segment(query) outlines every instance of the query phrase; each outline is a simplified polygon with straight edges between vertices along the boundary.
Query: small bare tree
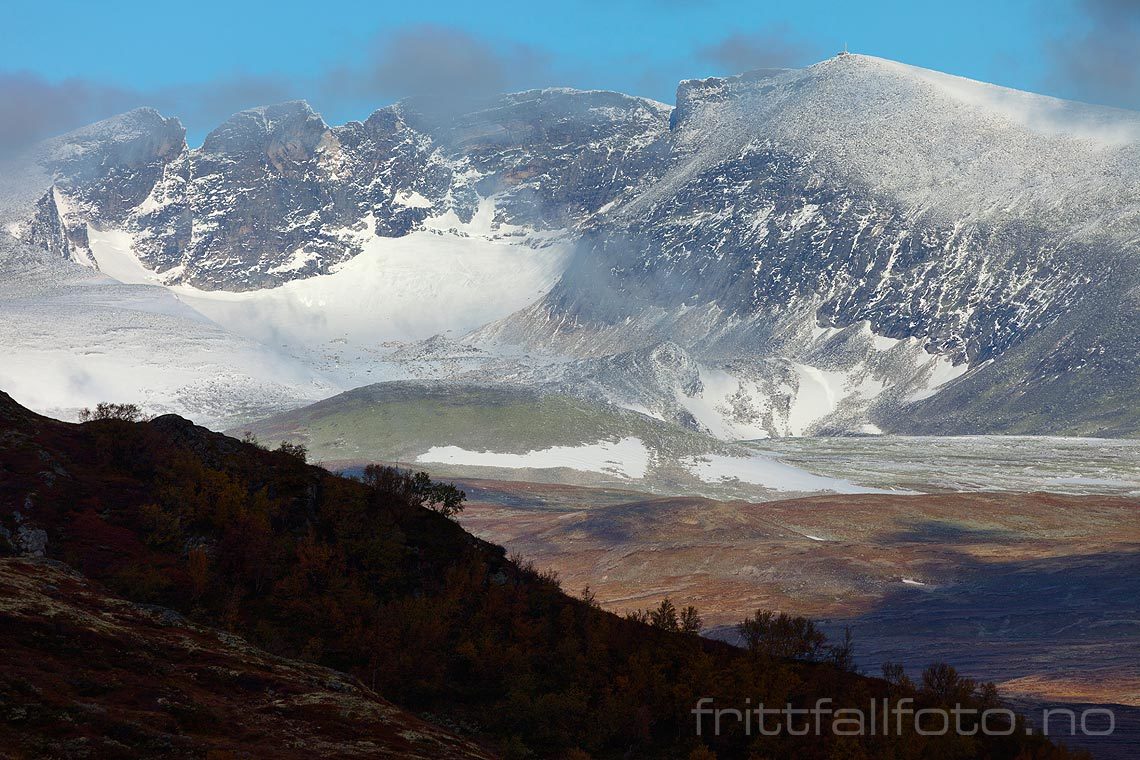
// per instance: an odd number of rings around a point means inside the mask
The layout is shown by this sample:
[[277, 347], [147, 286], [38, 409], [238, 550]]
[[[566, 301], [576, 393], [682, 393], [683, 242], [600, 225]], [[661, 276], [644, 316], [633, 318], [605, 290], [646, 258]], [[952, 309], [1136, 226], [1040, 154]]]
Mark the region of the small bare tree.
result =
[[141, 409], [137, 404], [127, 403], [123, 404], [104, 402], [99, 402], [94, 409], [88, 408], [81, 409], [78, 416], [81, 423], [102, 420], [119, 420], [129, 422], [142, 422], [145, 418]]

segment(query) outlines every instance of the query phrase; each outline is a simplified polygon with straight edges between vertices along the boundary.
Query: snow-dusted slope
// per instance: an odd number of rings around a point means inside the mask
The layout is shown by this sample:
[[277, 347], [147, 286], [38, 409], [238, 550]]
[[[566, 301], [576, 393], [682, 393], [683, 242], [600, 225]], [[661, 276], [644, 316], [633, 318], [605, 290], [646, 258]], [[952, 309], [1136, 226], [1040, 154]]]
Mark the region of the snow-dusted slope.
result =
[[679, 88], [675, 145], [689, 160], [675, 164], [660, 182], [624, 209], [624, 215], [636, 215], [708, 168], [764, 145], [808, 158], [833, 181], [858, 185], [903, 203], [908, 211], [936, 210], [946, 219], [1007, 219], [1010, 213], [1038, 214], [1045, 209], [1060, 210], [1067, 199], [1081, 202], [1051, 221], [1072, 233], [1088, 232], [1082, 225], [1097, 220], [1115, 220], [1115, 211], [1126, 210], [1135, 221], [1140, 161], [1140, 117], [1135, 112], [1085, 105], [1014, 90], [869, 56], [846, 54], [802, 70], [683, 82]]
[[[594, 357], [620, 354], [663, 341], [675, 341], [702, 359], [780, 359], [810, 368], [810, 375], [851, 374], [900, 352], [888, 347], [906, 342], [951, 362], [954, 369], [929, 366], [927, 388], [885, 393], [854, 416], [886, 429], [1089, 431], [1137, 430], [1137, 309], [1140, 263], [1140, 114], [1066, 103], [861, 56], [841, 56], [801, 71], [769, 72], [682, 83], [672, 121], [669, 162], [659, 175], [622, 198], [583, 241], [560, 284], [540, 303], [480, 332], [481, 345], [521, 344]], [[911, 386], [917, 360], [878, 375], [884, 391]], [[873, 340], [820, 342], [819, 330], [849, 332], [864, 323]]]

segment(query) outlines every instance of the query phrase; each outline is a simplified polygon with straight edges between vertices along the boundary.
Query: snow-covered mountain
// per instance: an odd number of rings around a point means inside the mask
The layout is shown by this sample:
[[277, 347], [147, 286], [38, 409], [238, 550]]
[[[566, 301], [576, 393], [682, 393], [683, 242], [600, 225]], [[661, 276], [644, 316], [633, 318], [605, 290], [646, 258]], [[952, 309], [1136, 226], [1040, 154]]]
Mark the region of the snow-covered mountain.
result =
[[[1140, 223], [1140, 114], [1066, 103], [861, 56], [841, 56], [802, 71], [770, 72], [682, 83], [672, 124], [668, 170], [610, 211], [606, 224], [587, 234], [561, 283], [543, 301], [481, 333], [497, 341], [552, 346], [564, 353], [610, 355], [668, 339], [696, 349], [706, 357], [781, 357], [826, 372], [857, 373], [889, 388], [972, 372], [934, 394], [920, 388], [901, 395], [876, 392], [866, 417], [886, 429], [1135, 431], [1137, 423], [1137, 300]], [[916, 341], [927, 356], [887, 371], [873, 365]], [[820, 341], [863, 324], [872, 341]]]
[[864, 56], [843, 55], [806, 68], [682, 82], [675, 107], [613, 93], [544, 89], [462, 104], [410, 100], [379, 110], [366, 120], [331, 128], [303, 102], [239, 112], [191, 150], [178, 123], [149, 110], [136, 111], [51, 141], [8, 174], [0, 207], [6, 232], [24, 247], [98, 268], [119, 281], [159, 289], [227, 331], [292, 358], [338, 389], [391, 378], [427, 377], [514, 383], [588, 396], [730, 439], [832, 432], [1055, 432], [1135, 435], [1140, 426], [1140, 114], [1059, 101]]
[[[504, 236], [571, 229], [646, 172], [653, 149], [667, 132], [670, 109], [662, 104], [612, 93], [556, 89], [507, 95], [461, 115], [409, 100], [377, 111], [365, 121], [330, 128], [305, 102], [297, 101], [239, 112], [209, 134], [200, 148], [188, 149], [180, 126], [145, 108], [60, 139], [43, 161], [55, 174], [53, 193], [45, 194], [27, 231], [60, 255], [83, 260], [97, 255], [83, 235], [86, 222], [128, 233], [132, 252], [141, 265], [167, 284], [186, 284], [203, 290], [251, 291], [330, 272], [362, 252], [373, 237], [400, 238], [416, 231], [478, 228]], [[92, 156], [90, 149], [80, 154], [99, 161], [76, 160], [66, 150], [75, 140], [84, 146], [93, 135], [136, 130], [147, 134], [130, 143], [135, 152]], [[66, 241], [55, 232], [63, 219]]]

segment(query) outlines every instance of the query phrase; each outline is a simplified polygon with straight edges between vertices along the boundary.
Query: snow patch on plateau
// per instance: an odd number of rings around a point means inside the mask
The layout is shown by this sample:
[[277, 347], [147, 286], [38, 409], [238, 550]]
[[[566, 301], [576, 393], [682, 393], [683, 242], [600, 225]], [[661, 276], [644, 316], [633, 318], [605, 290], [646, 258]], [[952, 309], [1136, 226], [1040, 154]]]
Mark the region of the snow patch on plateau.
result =
[[601, 440], [595, 443], [576, 446], [556, 446], [520, 454], [485, 451], [472, 451], [456, 446], [437, 446], [418, 456], [416, 462], [521, 469], [565, 468], [616, 475], [631, 479], [643, 479], [647, 475], [651, 457], [650, 451], [638, 437], [625, 437], [615, 442]]
[[809, 492], [823, 491], [841, 493], [888, 493], [882, 490], [865, 488], [845, 480], [816, 475], [807, 471], [764, 456], [740, 457], [712, 454], [685, 458], [679, 462], [688, 471], [706, 483], [720, 483], [728, 481], [739, 481], [778, 491]]

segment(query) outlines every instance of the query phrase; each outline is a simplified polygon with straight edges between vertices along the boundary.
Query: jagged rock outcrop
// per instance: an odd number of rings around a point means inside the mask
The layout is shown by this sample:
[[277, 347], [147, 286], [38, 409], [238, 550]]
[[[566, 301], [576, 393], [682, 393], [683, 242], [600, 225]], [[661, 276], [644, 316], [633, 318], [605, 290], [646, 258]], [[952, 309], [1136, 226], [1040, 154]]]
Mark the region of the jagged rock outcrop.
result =
[[[102, 124], [94, 133], [129, 130], [134, 139], [122, 139], [100, 154], [90, 150], [71, 160], [53, 156], [47, 163], [57, 177], [55, 187], [45, 195], [27, 237], [58, 253], [89, 263], [91, 258], [82, 234], [87, 222], [130, 231], [138, 259], [169, 283], [188, 283], [207, 290], [248, 290], [324, 273], [362, 251], [356, 231], [395, 238], [408, 233], [429, 217], [452, 215], [453, 224], [469, 223], [480, 209], [481, 198], [497, 197], [487, 224], [557, 229], [576, 225], [629, 187], [654, 166], [651, 154], [666, 130], [669, 108], [654, 102], [613, 93], [545, 90], [513, 94], [479, 104], [469, 113], [440, 112], [429, 102], [408, 101], [378, 110], [365, 121], [330, 128], [305, 102], [297, 101], [239, 112], [209, 134], [199, 149], [187, 150], [178, 124], [146, 109]], [[71, 251], [59, 242], [61, 226], [67, 233]]]

